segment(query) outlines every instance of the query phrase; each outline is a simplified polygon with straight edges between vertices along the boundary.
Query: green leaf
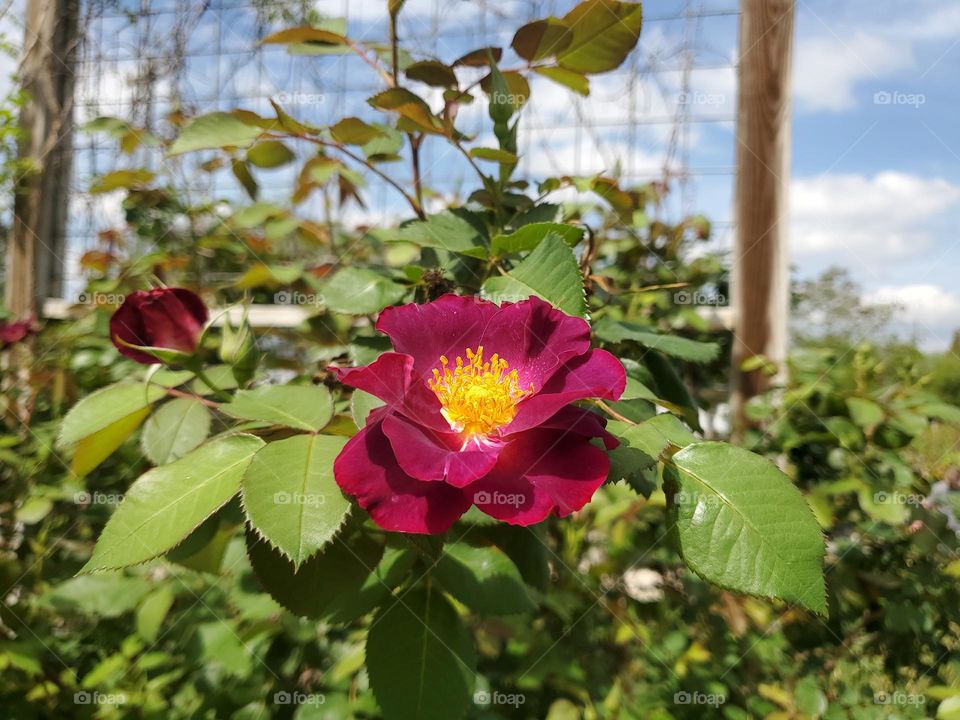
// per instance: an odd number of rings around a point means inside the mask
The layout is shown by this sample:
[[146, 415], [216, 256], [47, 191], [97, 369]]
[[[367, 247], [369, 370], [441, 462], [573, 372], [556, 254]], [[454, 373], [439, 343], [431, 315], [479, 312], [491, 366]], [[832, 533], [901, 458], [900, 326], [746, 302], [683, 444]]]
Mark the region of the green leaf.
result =
[[419, 246], [441, 249], [473, 257], [483, 258], [487, 256], [484, 237], [481, 231], [462, 214], [448, 210], [437, 214], [428, 216], [426, 220], [407, 223], [401, 228], [397, 240], [414, 243]]
[[615, 69], [622, 63], [639, 40], [642, 20], [642, 9], [639, 3], [618, 2], [614, 0], [585, 0], [564, 16], [563, 21], [572, 29], [573, 35], [565, 50], [558, 55], [558, 62], [563, 68], [582, 73], [601, 73]]
[[296, 569], [331, 540], [343, 524], [350, 509], [350, 503], [343, 495], [333, 477], [333, 461], [346, 443], [348, 438], [320, 435], [300, 435], [269, 443], [259, 450], [247, 469], [242, 482], [243, 504], [251, 524], [261, 535], [293, 562]]
[[617, 421], [610, 421], [607, 426], [608, 430], [619, 438], [624, 445], [641, 452], [655, 460], [660, 458], [669, 447], [681, 449], [698, 441], [697, 439], [678, 418], [668, 413], [663, 413], [636, 425], [631, 425]]
[[369, 124], [355, 117], [346, 117], [330, 127], [330, 133], [337, 142], [348, 145], [366, 145], [378, 138], [384, 137], [386, 133], [378, 127]]
[[137, 170], [117, 170], [101, 176], [90, 186], [89, 193], [94, 194], [106, 193], [118, 189], [140, 187], [149, 183], [156, 177], [156, 173], [143, 169]]
[[207, 443], [173, 463], [150, 470], [135, 481], [103, 530], [91, 557], [81, 572], [115, 569], [138, 564], [154, 558], [176, 546], [207, 518], [230, 500], [239, 490], [241, 479], [255, 452], [263, 445], [263, 441], [251, 435], [239, 434], [225, 436]]
[[148, 643], [154, 643], [157, 639], [162, 624], [174, 602], [174, 594], [169, 585], [163, 585], [144, 599], [137, 610], [136, 617], [136, 625], [137, 633]]
[[413, 550], [387, 547], [379, 563], [357, 591], [334, 599], [328, 606], [328, 615], [332, 621], [344, 623], [353, 621], [372, 611], [389, 599], [394, 589], [406, 580], [418, 554]]
[[589, 96], [589, 79], [584, 75], [580, 73], [560, 67], [551, 67], [535, 67], [533, 71], [583, 96]]
[[519, 28], [514, 37], [512, 43], [513, 48], [519, 56], [528, 61], [534, 61], [557, 55], [569, 46], [574, 36], [572, 29], [563, 21], [554, 17], [550, 17], [532, 22]]
[[872, 400], [864, 398], [850, 397], [845, 400], [851, 420], [858, 426], [862, 428], [866, 428], [875, 425], [883, 420], [885, 416], [883, 408], [878, 404]]
[[508, 301], [519, 301], [535, 295], [551, 303], [566, 314], [585, 317], [587, 309], [581, 273], [575, 256], [570, 248], [560, 236], [551, 233], [518, 265], [505, 276], [489, 278], [483, 285], [482, 295], [499, 302]]
[[929, 402], [916, 407], [915, 410], [926, 417], [952, 424], [960, 425], [960, 410], [957, 406], [942, 402]]
[[148, 459], [156, 465], [164, 465], [181, 457], [195, 448], [204, 441], [209, 433], [211, 425], [211, 415], [203, 404], [190, 398], [176, 398], [161, 406], [146, 422], [141, 437], [141, 446]]
[[70, 446], [95, 433], [150, 405], [155, 401], [166, 394], [164, 388], [152, 385], [128, 382], [124, 382], [105, 387], [87, 396], [76, 403], [66, 415], [61, 425], [57, 443], [62, 446]]
[[372, 410], [385, 404], [383, 400], [371, 394], [361, 390], [356, 389], [352, 392], [350, 403], [351, 413], [355, 423], [360, 430], [365, 426], [367, 417]]
[[630, 322], [605, 319], [597, 323], [593, 333], [600, 339], [607, 342], [635, 341], [645, 347], [659, 351], [666, 355], [693, 362], [702, 363], [714, 360], [719, 356], [720, 346], [715, 343], [701, 342], [674, 335], [663, 335], [653, 331], [649, 328]]
[[821, 615], [827, 612], [823, 571], [824, 542], [818, 523], [801, 493], [773, 463], [744, 449], [718, 442], [703, 442], [690, 445], [674, 455], [665, 472], [672, 498], [671, 508], [681, 552], [687, 565], [703, 578], [722, 587], [759, 596], [779, 598], [799, 603]]
[[456, 87], [458, 83], [454, 70], [449, 66], [437, 60], [424, 60], [410, 64], [405, 70], [406, 77], [412, 80], [422, 82], [432, 87]]
[[225, 414], [238, 419], [260, 421], [308, 431], [317, 431], [323, 428], [333, 416], [333, 401], [327, 388], [310, 385], [267, 385], [250, 390], [238, 391], [231, 402], [221, 405], [219, 410]]
[[364, 155], [370, 160], [375, 162], [393, 159], [399, 159], [398, 153], [403, 145], [403, 135], [394, 128], [384, 125], [372, 125], [381, 131], [381, 135], [364, 144], [363, 149]]
[[491, 57], [494, 63], [499, 63], [502, 57], [503, 52], [502, 48], [496, 47], [486, 47], [474, 50], [467, 53], [454, 61], [453, 66], [482, 67], [489, 66]]
[[476, 147], [469, 151], [470, 156], [477, 159], [504, 164], [512, 165], [519, 162], [518, 156], [508, 151], [496, 148]]
[[353, 315], [364, 315], [378, 313], [386, 307], [400, 302], [406, 294], [406, 288], [370, 268], [349, 267], [340, 271], [327, 282], [323, 290], [324, 299], [327, 307], [334, 312]]
[[246, 156], [247, 160], [256, 167], [267, 169], [279, 167], [289, 163], [295, 159], [294, 153], [283, 143], [275, 140], [266, 140], [257, 143], [248, 149]]
[[463, 542], [457, 542], [445, 546], [443, 555], [433, 570], [434, 576], [447, 591], [474, 611], [483, 615], [506, 615], [533, 611], [534, 606], [528, 594], [519, 571], [511, 559], [497, 547], [475, 547]]
[[223, 112], [215, 112], [192, 119], [183, 129], [168, 151], [168, 155], [176, 155], [198, 150], [228, 147], [247, 147], [262, 133], [263, 129], [246, 123], [234, 114]]
[[123, 444], [133, 433], [150, 412], [150, 408], [146, 407], [134, 412], [89, 436], [82, 439], [75, 446], [70, 468], [74, 474], [81, 477], [86, 475], [94, 469]]
[[366, 650], [367, 665], [371, 688], [387, 720], [446, 720], [463, 716], [470, 704], [473, 690], [476, 658], [472, 637], [452, 606], [433, 585], [410, 591], [397, 602], [386, 604], [376, 618], [368, 635]]
[[254, 573], [263, 587], [279, 604], [298, 616], [320, 618], [334, 601], [358, 592], [383, 555], [383, 543], [366, 535], [359, 535], [350, 539], [338, 538], [308, 560], [297, 571], [289, 560], [254, 533], [247, 532], [248, 553]]
[[573, 247], [581, 240], [584, 234], [584, 228], [579, 226], [561, 223], [547, 222], [537, 222], [524, 225], [514, 232], [506, 235], [498, 235], [493, 238], [491, 245], [491, 253], [498, 256], [508, 253], [515, 253], [532, 251], [549, 235], [555, 235], [561, 238], [567, 245]]
[[343, 35], [327, 30], [310, 26], [301, 26], [278, 31], [265, 37], [260, 41], [265, 44], [295, 44], [308, 43], [334, 46], [347, 44], [347, 40]]
[[687, 424], [696, 430], [700, 430], [699, 409], [682, 379], [672, 363], [667, 360], [661, 353], [649, 349], [643, 356], [643, 363], [649, 371], [656, 385], [655, 389], [658, 399], [669, 403], [670, 408], [676, 408], [682, 415]]
[[425, 101], [410, 91], [403, 88], [391, 88], [371, 97], [368, 101], [371, 106], [379, 110], [396, 112], [411, 125], [411, 129], [434, 134], [445, 134], [445, 129], [441, 120], [434, 115]]

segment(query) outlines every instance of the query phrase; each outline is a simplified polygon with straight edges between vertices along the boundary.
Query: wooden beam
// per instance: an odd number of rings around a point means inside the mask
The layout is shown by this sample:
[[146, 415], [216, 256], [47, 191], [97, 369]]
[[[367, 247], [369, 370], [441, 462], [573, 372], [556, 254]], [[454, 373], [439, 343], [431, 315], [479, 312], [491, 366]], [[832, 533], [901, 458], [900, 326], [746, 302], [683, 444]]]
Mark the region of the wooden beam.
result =
[[63, 264], [69, 180], [75, 60], [78, 34], [78, 0], [28, 0], [24, 17], [25, 35], [19, 71], [19, 80], [28, 97], [21, 111], [20, 122], [23, 134], [19, 144], [19, 156], [26, 169], [18, 179], [14, 204], [14, 220], [7, 251], [5, 281], [5, 298], [8, 309], [17, 317], [37, 314], [43, 298], [62, 293]]
[[739, 39], [740, 48], [737, 132], [736, 228], [731, 283], [734, 328], [731, 411], [735, 437], [749, 425], [744, 413], [746, 401], [769, 388], [771, 377], [760, 370], [741, 371], [743, 360], [762, 355], [783, 373], [788, 345], [787, 323], [789, 308], [789, 258], [787, 204], [790, 163], [791, 68], [795, 9], [794, 0], [742, 0]]

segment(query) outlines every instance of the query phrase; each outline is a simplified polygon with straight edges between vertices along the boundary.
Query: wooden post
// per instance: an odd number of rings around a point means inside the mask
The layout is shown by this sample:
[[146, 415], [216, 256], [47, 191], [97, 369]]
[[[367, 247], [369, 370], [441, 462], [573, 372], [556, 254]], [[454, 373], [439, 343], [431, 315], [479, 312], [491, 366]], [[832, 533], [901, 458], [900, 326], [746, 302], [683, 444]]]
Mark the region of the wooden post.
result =
[[760, 370], [745, 372], [740, 369], [744, 360], [759, 355], [772, 362], [781, 374], [784, 370], [788, 342], [787, 323], [789, 308], [789, 257], [787, 208], [790, 168], [790, 116], [792, 51], [794, 28], [794, 0], [742, 0], [739, 39], [740, 49], [737, 130], [736, 232], [732, 266], [731, 289], [734, 323], [731, 412], [735, 437], [741, 435], [748, 423], [744, 413], [745, 402], [769, 388], [771, 377]]
[[67, 210], [75, 62], [78, 28], [78, 0], [28, 0], [25, 15], [25, 36], [18, 77], [28, 97], [21, 111], [20, 123], [24, 134], [19, 145], [19, 155], [26, 168], [17, 181], [12, 233], [8, 243], [5, 279], [5, 302], [13, 316], [38, 315], [44, 298], [62, 293], [63, 264]]

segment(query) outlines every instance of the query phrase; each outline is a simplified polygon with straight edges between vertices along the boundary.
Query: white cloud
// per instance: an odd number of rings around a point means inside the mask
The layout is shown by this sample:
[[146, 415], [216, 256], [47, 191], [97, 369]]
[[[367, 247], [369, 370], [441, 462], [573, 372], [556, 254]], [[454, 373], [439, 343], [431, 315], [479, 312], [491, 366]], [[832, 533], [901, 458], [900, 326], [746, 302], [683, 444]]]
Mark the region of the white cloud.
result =
[[866, 294], [863, 299], [866, 304], [892, 304], [897, 307], [896, 320], [892, 329], [902, 337], [916, 339], [921, 349], [930, 352], [942, 351], [949, 347], [953, 334], [960, 326], [960, 295], [933, 284], [912, 284], [900, 286], [884, 286]]
[[791, 242], [793, 255], [806, 258], [838, 255], [840, 264], [881, 262], [916, 254], [932, 242], [931, 222], [950, 209], [960, 206], [960, 187], [942, 179], [922, 177], [888, 170], [872, 177], [848, 174], [795, 179], [791, 188]]
[[857, 85], [864, 81], [875, 80], [913, 64], [913, 55], [910, 43], [900, 39], [893, 39], [858, 31], [851, 36], [842, 31], [838, 35], [826, 34], [800, 39], [797, 45], [794, 75], [794, 96], [801, 109], [815, 111], [823, 110], [834, 111], [848, 110], [857, 104], [855, 92]]

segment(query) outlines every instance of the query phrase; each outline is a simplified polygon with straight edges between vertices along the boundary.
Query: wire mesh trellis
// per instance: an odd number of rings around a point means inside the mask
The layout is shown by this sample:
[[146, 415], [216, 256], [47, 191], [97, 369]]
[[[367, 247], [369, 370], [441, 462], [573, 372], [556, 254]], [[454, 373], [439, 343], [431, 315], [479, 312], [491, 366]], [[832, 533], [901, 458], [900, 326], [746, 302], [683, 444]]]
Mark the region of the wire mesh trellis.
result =
[[[81, 14], [82, 49], [77, 64], [75, 112], [78, 125], [99, 116], [116, 116], [159, 133], [170, 132], [164, 120], [173, 109], [194, 114], [239, 107], [267, 114], [273, 98], [295, 116], [319, 125], [350, 115], [382, 121], [365, 101], [383, 85], [354, 55], [299, 56], [259, 41], [274, 30], [320, 18], [344, 18], [349, 35], [359, 41], [384, 43], [387, 37], [386, 0], [285, 0], [281, 2], [222, 0], [89, 0]], [[728, 246], [733, 178], [737, 9], [735, 0], [652, 0], [644, 5], [644, 27], [638, 49], [613, 73], [592, 78], [590, 97], [581, 98], [543, 78], [532, 78], [533, 93], [521, 123], [519, 174], [534, 180], [556, 174], [614, 173], [627, 183], [666, 179], [673, 189], [661, 211], [674, 218], [700, 209], [713, 213], [717, 249]], [[78, 290], [77, 259], [96, 242], [97, 232], [120, 222], [120, 199], [117, 194], [91, 195], [88, 191], [93, 178], [124, 165], [168, 170], [183, 188], [205, 198], [239, 199], [243, 192], [229, 171], [207, 175], [190, 171], [199, 159], [189, 157], [171, 164], [156, 148], [142, 147], [131, 157], [119, 157], [113, 139], [79, 131], [74, 139], [74, 170], [70, 185], [70, 219], [67, 229], [67, 295]], [[400, 40], [415, 54], [450, 61], [477, 47], [509, 47], [514, 29], [533, 19], [568, 12], [576, 0], [408, 0], [399, 19]], [[425, 143], [422, 150], [424, 185], [453, 193], [471, 183], [470, 168], [441, 143]], [[346, 224], [394, 219], [403, 212], [387, 186], [373, 178], [365, 190], [366, 209], [348, 207], [338, 219]], [[288, 198], [296, 170], [293, 166], [259, 176], [262, 194], [267, 200]], [[491, 137], [483, 102], [462, 108], [457, 127], [481, 139]], [[297, 208], [304, 217], [319, 217], [326, 211], [318, 198]], [[391, 170], [401, 182], [410, 182], [399, 162]]]

